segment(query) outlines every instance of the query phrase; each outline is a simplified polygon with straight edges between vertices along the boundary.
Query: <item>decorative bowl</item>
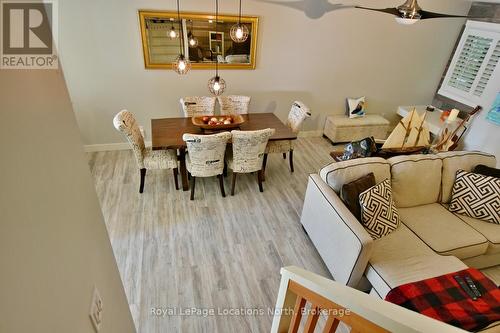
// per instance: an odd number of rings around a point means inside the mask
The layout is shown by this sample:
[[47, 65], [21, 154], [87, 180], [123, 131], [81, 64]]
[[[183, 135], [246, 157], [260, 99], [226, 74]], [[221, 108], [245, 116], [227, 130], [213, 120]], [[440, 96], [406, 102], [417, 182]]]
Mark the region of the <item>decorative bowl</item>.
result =
[[[205, 130], [218, 131], [223, 130], [232, 129], [240, 127], [246, 120], [240, 115], [221, 115], [217, 116], [212, 115], [208, 116], [196, 116], [192, 117], [192, 124]], [[229, 118], [233, 121], [229, 124], [220, 123]], [[212, 121], [213, 117], [217, 119], [217, 123], [213, 123]], [[204, 121], [204, 119], [208, 118], [208, 122]]]

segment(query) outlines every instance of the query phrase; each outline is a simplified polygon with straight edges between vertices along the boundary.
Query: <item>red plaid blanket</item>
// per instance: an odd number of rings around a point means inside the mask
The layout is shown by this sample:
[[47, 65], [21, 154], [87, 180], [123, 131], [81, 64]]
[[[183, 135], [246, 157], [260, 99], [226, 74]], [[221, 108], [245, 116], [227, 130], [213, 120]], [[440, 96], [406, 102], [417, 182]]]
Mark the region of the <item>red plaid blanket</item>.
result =
[[[385, 299], [388, 301], [433, 318], [463, 329], [471, 331], [479, 330], [496, 321], [500, 321], [500, 289], [488, 278], [482, 273], [475, 269], [469, 268], [469, 269], [399, 286], [391, 290], [387, 295]], [[482, 295], [475, 301], [461, 288], [454, 278], [457, 274], [462, 277], [469, 275]]]

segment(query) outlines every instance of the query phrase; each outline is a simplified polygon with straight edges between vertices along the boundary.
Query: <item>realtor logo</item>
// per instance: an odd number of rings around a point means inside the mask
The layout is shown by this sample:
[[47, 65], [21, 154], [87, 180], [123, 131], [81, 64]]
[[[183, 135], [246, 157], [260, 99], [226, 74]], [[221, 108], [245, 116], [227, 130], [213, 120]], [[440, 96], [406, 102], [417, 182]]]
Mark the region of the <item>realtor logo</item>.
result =
[[57, 3], [54, 1], [32, 0], [34, 1], [12, 1], [0, 0], [1, 14], [1, 40], [0, 69], [58, 69], [57, 44]]

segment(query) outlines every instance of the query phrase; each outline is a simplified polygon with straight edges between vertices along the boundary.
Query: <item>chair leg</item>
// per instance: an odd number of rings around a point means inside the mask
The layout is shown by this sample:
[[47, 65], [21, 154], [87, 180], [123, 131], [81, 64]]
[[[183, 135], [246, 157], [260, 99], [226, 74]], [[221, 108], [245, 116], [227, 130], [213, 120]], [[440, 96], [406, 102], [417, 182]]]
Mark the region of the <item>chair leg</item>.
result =
[[283, 159], [286, 159], [286, 153], [283, 153]]
[[220, 188], [222, 196], [223, 197], [227, 196], [225, 194], [224, 183], [224, 179], [223, 175], [219, 175], [217, 176], [219, 180]]
[[191, 191], [190, 200], [194, 200], [195, 186], [196, 177], [195, 177], [191, 175]]
[[261, 179], [262, 177], [262, 181], [265, 181], [265, 170], [266, 170], [268, 154], [266, 153], [265, 152], [263, 159], [262, 174]]
[[141, 168], [143, 169], [140, 169], [140, 186], [139, 193], [143, 193], [145, 180], [146, 173], [146, 169], [145, 168]]
[[228, 173], [228, 167], [226, 162], [224, 162], [223, 176], [226, 177], [227, 177]]
[[292, 173], [294, 172], [293, 157], [293, 150], [290, 150], [289, 155], [289, 157], [290, 169]]
[[263, 187], [262, 180], [263, 170], [259, 170], [261, 171], [258, 171], [257, 175], [258, 179], [259, 191], [262, 192], [263, 192]]
[[173, 171], [174, 176], [175, 188], [177, 190], [179, 190], [178, 175], [178, 168], [174, 168]]
[[237, 173], [233, 172], [232, 182], [231, 195], [232, 196], [234, 196], [235, 191], [235, 187], [236, 181]]

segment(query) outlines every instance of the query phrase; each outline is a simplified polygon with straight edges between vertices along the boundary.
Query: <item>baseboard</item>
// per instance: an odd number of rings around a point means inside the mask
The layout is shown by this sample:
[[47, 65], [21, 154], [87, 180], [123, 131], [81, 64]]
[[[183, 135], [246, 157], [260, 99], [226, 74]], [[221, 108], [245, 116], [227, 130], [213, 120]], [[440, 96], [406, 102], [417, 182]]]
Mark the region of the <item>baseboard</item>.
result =
[[[119, 150], [127, 150], [131, 148], [129, 143], [124, 142], [122, 143], [114, 143], [102, 144], [84, 145], [84, 151], [87, 152], [114, 151]], [[303, 131], [299, 132], [298, 137], [321, 137], [323, 133], [322, 130], [312, 130], [310, 131]], [[146, 147], [151, 147], [152, 144], [150, 140], [145, 142]]]
[[[87, 152], [92, 152], [109, 151], [126, 150], [131, 149], [131, 147], [129, 143], [122, 142], [124, 143], [116, 143], [102, 144], [84, 145], [84, 151]], [[150, 147], [152, 145], [150, 141], [146, 141], [145, 143], [146, 147]]]

